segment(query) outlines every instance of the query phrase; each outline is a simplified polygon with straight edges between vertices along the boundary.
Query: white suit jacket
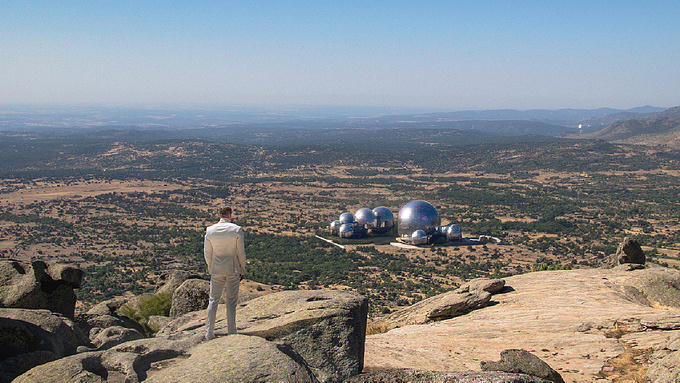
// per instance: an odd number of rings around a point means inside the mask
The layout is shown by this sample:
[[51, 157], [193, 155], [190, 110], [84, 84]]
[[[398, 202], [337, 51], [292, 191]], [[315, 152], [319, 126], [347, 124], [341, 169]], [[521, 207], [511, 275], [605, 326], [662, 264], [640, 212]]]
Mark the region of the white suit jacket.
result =
[[243, 235], [243, 231], [241, 227], [223, 219], [218, 223], [207, 228], [204, 240], [204, 254], [210, 275], [234, 275], [245, 274], [245, 255]]

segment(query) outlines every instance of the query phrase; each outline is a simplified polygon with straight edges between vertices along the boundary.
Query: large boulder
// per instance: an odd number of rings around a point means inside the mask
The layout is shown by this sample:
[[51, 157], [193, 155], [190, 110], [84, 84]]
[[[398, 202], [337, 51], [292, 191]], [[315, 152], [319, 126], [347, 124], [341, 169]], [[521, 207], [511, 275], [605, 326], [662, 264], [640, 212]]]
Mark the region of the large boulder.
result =
[[472, 291], [476, 291], [480, 290], [495, 294], [500, 292], [504, 289], [505, 285], [505, 279], [500, 279], [478, 278], [470, 281], [461, 285], [456, 291], [458, 293], [466, 293]]
[[[286, 291], [257, 298], [240, 305], [238, 314], [243, 319], [238, 322], [238, 331], [245, 334], [256, 335], [272, 341], [281, 342], [290, 346], [301, 355], [321, 382], [340, 382], [349, 377], [360, 373], [363, 369], [367, 312], [367, 298], [352, 292], [329, 290], [312, 290], [310, 291]], [[226, 326], [222, 325], [216, 334], [226, 334]]]
[[497, 362], [493, 361], [481, 361], [481, 369], [484, 371], [498, 371], [512, 373], [520, 373], [538, 377], [556, 383], [565, 383], [560, 374], [539, 358], [525, 350], [510, 349], [502, 351], [500, 355], [501, 360]]
[[[70, 319], [46, 310], [38, 310], [16, 309], [4, 308], [0, 310], [0, 317], [20, 323], [31, 333], [32, 339], [29, 346], [29, 350], [34, 351], [42, 350], [53, 352], [57, 357], [61, 357], [75, 353], [78, 346], [89, 343], [89, 339], [79, 327]], [[21, 337], [25, 339], [26, 332], [22, 331]]]
[[[75, 355], [40, 365], [29, 370], [16, 378], [11, 382], [51, 383], [66, 382], [95, 383], [111, 381], [126, 381], [125, 376], [119, 373], [109, 374], [107, 370], [102, 364], [101, 357], [103, 352], [88, 352]], [[138, 380], [131, 380], [128, 382], [138, 382]]]
[[155, 372], [149, 372], [149, 376], [146, 382], [237, 382], [318, 382], [302, 358], [292, 350], [259, 337], [242, 335], [230, 335], [201, 344], [193, 349], [189, 358], [180, 360], [168, 368]]
[[105, 315], [78, 314], [75, 319], [79, 327], [91, 337], [103, 329], [114, 326], [118, 326], [132, 329], [144, 334], [144, 329], [141, 324], [125, 316], [115, 314]]
[[169, 315], [172, 319], [193, 311], [205, 310], [208, 306], [210, 293], [210, 282], [200, 279], [187, 279], [174, 292], [172, 298], [172, 304]]
[[662, 309], [680, 310], [680, 274], [664, 268], [654, 268], [649, 271], [651, 272], [635, 274], [629, 281], [630, 286], [634, 287], [644, 298], [649, 306]]
[[[172, 318], [176, 318], [193, 311], [197, 311], [206, 310], [209, 304], [210, 282], [206, 280], [191, 278], [185, 280], [181, 285], [174, 289], [172, 300], [172, 306], [169, 315]], [[248, 301], [264, 295], [260, 293], [241, 289], [238, 295], [238, 305]], [[226, 287], [218, 302], [221, 304], [226, 304]], [[163, 292], [160, 289], [156, 294]]]
[[74, 354], [79, 346], [89, 344], [89, 339], [76, 324], [66, 317], [51, 312], [47, 310], [37, 310], [2, 308], [0, 312], [0, 340], [4, 346], [0, 356], [0, 370], [4, 373], [2, 381], [9, 381], [14, 377], [35, 366], [55, 359]]
[[46, 309], [73, 318], [76, 300], [74, 289], [80, 287], [83, 275], [83, 270], [68, 265], [58, 264], [48, 264], [42, 261], [27, 262], [12, 260], [0, 260], [0, 308]]
[[157, 286], [155, 293], [159, 293], [166, 292], [173, 294], [176, 289], [184, 282], [189, 279], [196, 278], [196, 279], [201, 278], [196, 275], [192, 275], [190, 272], [182, 270], [170, 270], [161, 274], [160, 278], [160, 282]]
[[0, 317], [0, 342], [3, 346], [0, 350], [0, 361], [14, 356], [32, 351], [32, 345], [34, 338], [32, 334], [21, 321], [2, 317]]
[[[239, 305], [237, 309], [237, 331], [241, 334], [260, 336], [268, 340], [288, 345], [303, 357], [316, 377], [322, 382], [339, 382], [362, 371], [363, 367], [367, 308], [367, 299], [353, 292], [330, 290], [309, 290], [307, 291], [288, 291], [265, 295]], [[176, 319], [157, 332], [156, 337], [175, 337], [188, 332], [204, 335], [205, 311], [190, 313]], [[227, 335], [225, 310], [219, 309], [217, 318], [215, 332], [218, 337]]]
[[150, 369], [173, 364], [189, 355], [189, 351], [204, 340], [198, 335], [189, 335], [180, 339], [158, 338], [151, 338], [132, 341], [119, 345], [105, 351], [96, 351], [77, 354], [35, 367], [15, 379], [16, 383], [27, 382], [42, 383], [81, 382], [125, 382], [134, 383], [144, 381]]
[[626, 237], [622, 243], [619, 246], [616, 253], [609, 256], [604, 266], [607, 268], [611, 268], [626, 264], [643, 265], [645, 264], [646, 260], [645, 254], [637, 240]]
[[505, 281], [501, 279], [485, 279], [480, 278], [469, 282], [452, 291], [423, 300], [413, 305], [394, 312], [371, 323], [371, 332], [376, 333], [388, 331], [394, 328], [416, 324], [423, 324], [453, 318], [487, 306], [493, 293], [501, 292], [505, 285]]
[[110, 327], [107, 327], [98, 332], [91, 340], [92, 344], [99, 350], [105, 350], [117, 345], [133, 340], [145, 338], [143, 334], [138, 331], [128, 328], [120, 326], [114, 326]]
[[1, 361], [0, 364], [0, 383], [8, 383], [13, 381], [18, 376], [34, 367], [56, 360], [56, 356], [51, 352], [47, 351], [36, 351], [32, 352], [20, 354]]
[[[75, 320], [78, 326], [86, 333], [95, 349], [103, 350], [133, 339], [140, 339], [145, 337], [145, 329], [137, 322], [127, 317], [113, 313], [109, 314], [92, 314], [88, 312], [87, 314], [77, 314]], [[92, 350], [92, 348], [81, 348], [81, 350]]]
[[[174, 320], [153, 338], [134, 340], [116, 345], [108, 349], [92, 351], [66, 357], [34, 368], [17, 378], [17, 382], [99, 381], [118, 381], [137, 382], [146, 380], [167, 381], [197, 380], [192, 377], [207, 368], [214, 374], [200, 381], [232, 381], [228, 371], [236, 371], [252, 380], [238, 379], [245, 382], [282, 381], [341, 382], [363, 370], [367, 300], [356, 293], [339, 291], [320, 290], [316, 291], [290, 291], [267, 295], [247, 302], [239, 306], [237, 316], [238, 335], [227, 335], [225, 310], [219, 310], [215, 333], [218, 337], [210, 341], [204, 341], [205, 311], [191, 312]], [[103, 328], [97, 335], [106, 334]], [[110, 338], [117, 334], [112, 329]], [[188, 374], [186, 378], [177, 378]], [[121, 329], [121, 337], [125, 335]]]
[[113, 298], [99, 303], [88, 310], [87, 314], [96, 315], [110, 315], [116, 313], [118, 309], [122, 306], [127, 303], [129, 299], [121, 297], [117, 298]]
[[302, 357], [288, 346], [269, 342], [259, 337], [240, 335], [233, 335], [218, 338], [208, 342], [204, 341], [200, 335], [188, 335], [180, 339], [160, 338], [131, 341], [104, 351], [87, 352], [71, 356], [33, 368], [17, 378], [14, 382], [55, 383], [76, 381], [83, 382], [236, 382], [317, 382], [312, 372], [306, 365]]
[[385, 370], [367, 372], [348, 379], [345, 383], [391, 383], [395, 382], [406, 383], [420, 383], [424, 382], [441, 383], [550, 383], [550, 381], [540, 378], [523, 374], [499, 372], [458, 372], [428, 371], [408, 369], [391, 369]]

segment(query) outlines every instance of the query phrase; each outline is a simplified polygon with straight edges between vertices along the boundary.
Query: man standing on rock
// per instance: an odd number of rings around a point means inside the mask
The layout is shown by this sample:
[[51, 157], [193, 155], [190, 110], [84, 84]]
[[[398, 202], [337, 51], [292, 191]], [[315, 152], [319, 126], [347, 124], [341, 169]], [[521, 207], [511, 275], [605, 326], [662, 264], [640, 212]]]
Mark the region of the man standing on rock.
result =
[[215, 337], [214, 330], [218, 304], [225, 285], [227, 289], [226, 305], [228, 334], [236, 334], [236, 328], [235, 315], [240, 281], [244, 279], [245, 267], [245, 256], [243, 231], [240, 226], [231, 223], [232, 209], [228, 206], [224, 206], [219, 209], [218, 215], [220, 222], [207, 228], [204, 241], [204, 254], [208, 269], [211, 275], [209, 305], [207, 310], [206, 327], [206, 339], [210, 340]]

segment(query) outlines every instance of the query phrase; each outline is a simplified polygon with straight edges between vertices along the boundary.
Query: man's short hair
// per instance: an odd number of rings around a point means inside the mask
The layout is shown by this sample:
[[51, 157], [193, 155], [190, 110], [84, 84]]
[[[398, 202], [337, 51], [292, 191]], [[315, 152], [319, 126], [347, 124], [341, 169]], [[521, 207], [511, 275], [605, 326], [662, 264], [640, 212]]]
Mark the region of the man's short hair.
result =
[[232, 210], [230, 206], [221, 206], [219, 210], [219, 215], [223, 217], [230, 217], [232, 214]]

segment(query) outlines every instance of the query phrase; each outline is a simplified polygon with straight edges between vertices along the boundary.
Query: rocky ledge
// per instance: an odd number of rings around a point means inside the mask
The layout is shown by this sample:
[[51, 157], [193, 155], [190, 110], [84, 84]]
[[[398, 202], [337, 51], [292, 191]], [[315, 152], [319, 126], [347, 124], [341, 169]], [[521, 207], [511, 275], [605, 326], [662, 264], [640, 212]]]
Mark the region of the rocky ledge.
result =
[[356, 293], [326, 290], [313, 291], [291, 291], [263, 296], [239, 305], [238, 311], [239, 335], [227, 335], [223, 309], [216, 323], [216, 338], [207, 342], [204, 338], [205, 311], [190, 312], [170, 322], [152, 338], [130, 340], [104, 350], [85, 351], [34, 367], [14, 380], [14, 382], [64, 382], [68, 381], [111, 382], [234, 381], [234, 374], [244, 373], [237, 381], [268, 382], [288, 381], [305, 382], [341, 382], [363, 370], [367, 300]]
[[[499, 354], [508, 349], [521, 349], [533, 353], [557, 371], [566, 382], [610, 382], [617, 378], [627, 381], [649, 381], [662, 383], [680, 381], [680, 307], [680, 271], [671, 269], [623, 265], [608, 269], [588, 269], [534, 272], [505, 278], [506, 288], [491, 297], [486, 307], [458, 317], [436, 322], [426, 320], [394, 328], [384, 333], [366, 336], [365, 371], [400, 369], [405, 368], [420, 371], [479, 371], [483, 361], [497, 360]], [[417, 317], [410, 313], [392, 313], [386, 320]], [[397, 327], [393, 320], [388, 328]]]
[[237, 312], [238, 335], [226, 335], [225, 308], [218, 310], [216, 339], [205, 341], [204, 330], [207, 282], [178, 271], [161, 290], [173, 293], [173, 318], [154, 317], [161, 329], [150, 339], [139, 324], [117, 313], [127, 299], [115, 299], [98, 304], [87, 313], [72, 317], [72, 289], [78, 287], [82, 273], [67, 266], [10, 262], [0, 265], [0, 307], [0, 340], [5, 346], [0, 355], [0, 382], [189, 382], [194, 381], [293, 382], [496, 382], [579, 382], [650, 381], [655, 383], [680, 381], [680, 271], [629, 263], [604, 269], [535, 272], [498, 280], [480, 279], [373, 321], [367, 326], [367, 300], [358, 294], [335, 290], [289, 291], [254, 297], [244, 293]]

